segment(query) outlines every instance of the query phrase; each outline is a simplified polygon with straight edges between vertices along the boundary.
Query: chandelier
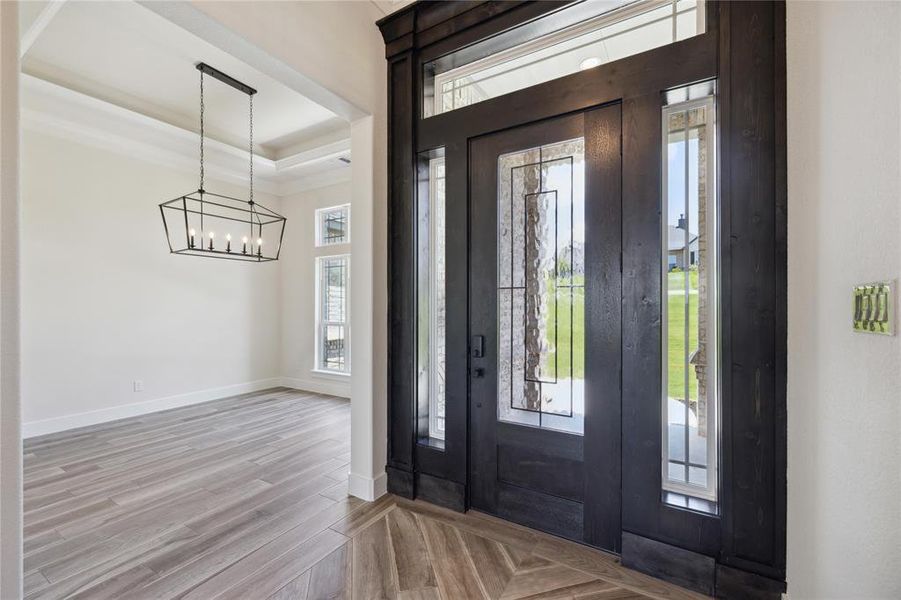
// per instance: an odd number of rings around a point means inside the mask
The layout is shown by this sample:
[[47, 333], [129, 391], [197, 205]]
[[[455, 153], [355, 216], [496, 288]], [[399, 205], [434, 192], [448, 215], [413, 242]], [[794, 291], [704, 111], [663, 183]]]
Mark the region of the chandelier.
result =
[[[200, 75], [200, 184], [198, 189], [159, 204], [170, 253], [175, 254], [257, 262], [275, 261], [279, 258], [286, 218], [254, 201], [253, 138], [253, 98], [257, 90], [202, 62], [196, 65]], [[249, 96], [249, 201], [207, 191], [204, 186], [204, 78], [206, 74]]]

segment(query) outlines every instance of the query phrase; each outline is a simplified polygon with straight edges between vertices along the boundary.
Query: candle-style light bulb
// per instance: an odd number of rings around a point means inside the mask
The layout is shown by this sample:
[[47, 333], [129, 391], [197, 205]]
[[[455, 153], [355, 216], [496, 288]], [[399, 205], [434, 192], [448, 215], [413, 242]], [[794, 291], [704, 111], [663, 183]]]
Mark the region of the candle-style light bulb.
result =
[[209, 234], [209, 238], [210, 240], [209, 245], [209, 249], [210, 251], [214, 250], [214, 239], [215, 233], [211, 231]]
[[226, 251], [226, 252], [230, 253], [231, 251], [231, 237], [230, 233], [226, 235], [227, 244]]
[[194, 249], [195, 245], [195, 236], [196, 232], [194, 228], [191, 228], [189, 232], [190, 236], [189, 247]]
[[243, 245], [242, 254], [247, 254], [247, 245], [248, 239], [245, 235], [242, 239]]
[[257, 241], [258, 252], [258, 256], [262, 256], [262, 245], [263, 241], [262, 238], [258, 238]]

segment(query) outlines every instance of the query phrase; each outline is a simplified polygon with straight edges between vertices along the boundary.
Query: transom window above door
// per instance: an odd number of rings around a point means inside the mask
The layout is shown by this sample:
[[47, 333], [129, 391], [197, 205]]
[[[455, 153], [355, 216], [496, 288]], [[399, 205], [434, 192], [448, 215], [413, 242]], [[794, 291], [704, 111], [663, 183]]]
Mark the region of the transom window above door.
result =
[[704, 0], [602, 0], [576, 4], [502, 34], [444, 56], [424, 65], [423, 117], [441, 114], [561, 77], [698, 35], [705, 31]]

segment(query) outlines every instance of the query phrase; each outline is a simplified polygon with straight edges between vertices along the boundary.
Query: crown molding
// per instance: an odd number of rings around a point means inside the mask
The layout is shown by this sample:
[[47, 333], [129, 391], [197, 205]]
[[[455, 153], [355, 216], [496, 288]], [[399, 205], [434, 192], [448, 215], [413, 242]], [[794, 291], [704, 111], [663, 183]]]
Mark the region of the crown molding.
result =
[[350, 169], [338, 169], [326, 171], [313, 175], [299, 179], [292, 183], [283, 184], [279, 189], [279, 196], [284, 197], [310, 190], [339, 184], [351, 181], [351, 176]]
[[350, 143], [350, 138], [346, 138], [319, 146], [314, 148], [298, 152], [294, 154], [276, 160], [275, 165], [277, 172], [286, 172], [291, 169], [318, 164], [343, 157], [349, 158], [351, 148]]
[[[25, 128], [114, 152], [121, 153], [178, 170], [194, 173], [198, 172], [199, 138], [197, 133], [182, 128], [24, 73], [21, 77], [22, 87], [22, 121]], [[350, 155], [350, 138], [345, 138], [274, 160], [254, 154], [255, 187], [260, 191], [281, 196], [350, 179], [350, 167], [339, 159]], [[205, 141], [205, 168], [210, 177], [227, 183], [247, 184], [249, 180], [247, 150], [207, 137]]]

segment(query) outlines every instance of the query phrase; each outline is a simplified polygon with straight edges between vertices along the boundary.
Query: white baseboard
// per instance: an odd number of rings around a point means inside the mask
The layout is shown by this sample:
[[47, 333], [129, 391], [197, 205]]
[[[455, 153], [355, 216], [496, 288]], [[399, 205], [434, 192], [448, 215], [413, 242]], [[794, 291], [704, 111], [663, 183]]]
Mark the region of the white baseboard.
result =
[[383, 472], [374, 478], [362, 476], [351, 472], [348, 477], [348, 493], [365, 501], [373, 501], [387, 493], [387, 474]]
[[283, 385], [281, 377], [260, 380], [165, 397], [141, 402], [122, 405], [91, 411], [25, 423], [22, 426], [22, 435], [24, 439], [112, 421], [219, 399], [240, 394], [254, 392]]
[[350, 398], [350, 382], [348, 378], [342, 378], [345, 380], [334, 380], [324, 377], [320, 379], [288, 377], [283, 377], [279, 380], [282, 387], [336, 396], [346, 398]]

